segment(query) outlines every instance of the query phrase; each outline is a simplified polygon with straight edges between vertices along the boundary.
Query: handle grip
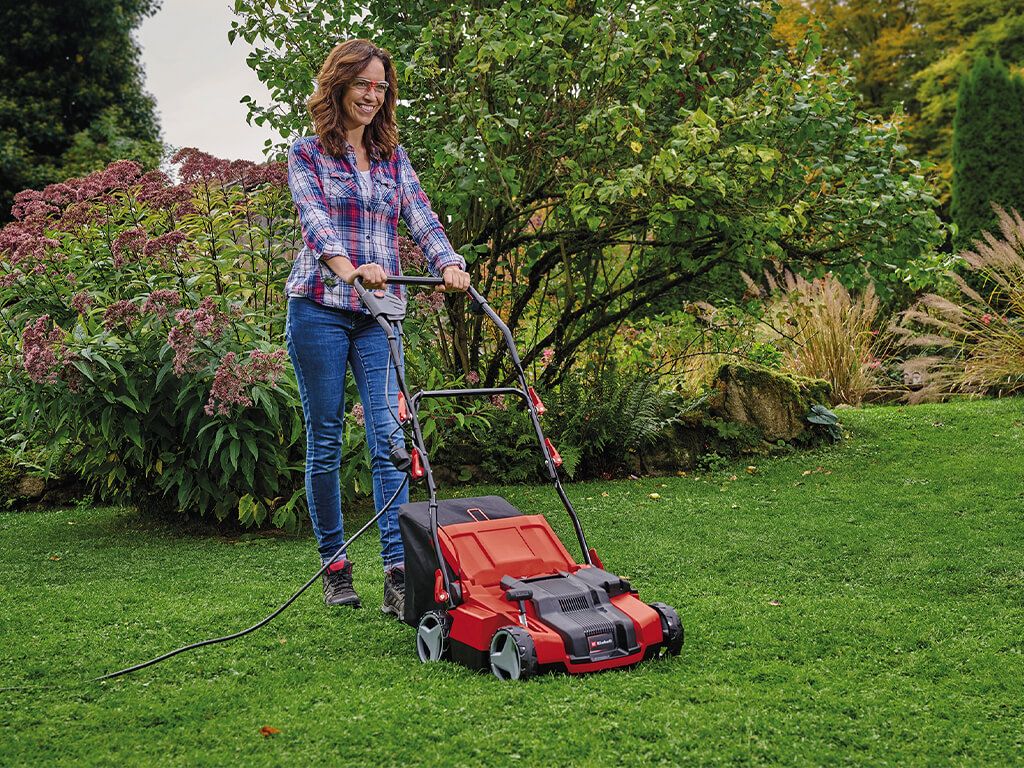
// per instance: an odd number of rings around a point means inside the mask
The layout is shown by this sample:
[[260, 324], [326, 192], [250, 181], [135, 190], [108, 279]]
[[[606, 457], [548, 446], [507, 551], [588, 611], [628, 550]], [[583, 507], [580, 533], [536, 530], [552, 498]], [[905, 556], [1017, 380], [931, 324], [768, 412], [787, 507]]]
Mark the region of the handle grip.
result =
[[396, 275], [387, 277], [388, 283], [399, 285], [428, 287], [431, 286], [443, 285], [445, 280], [441, 277], [427, 276], [414, 276]]
[[[387, 277], [387, 284], [421, 287], [444, 286], [444, 279], [440, 277], [395, 275]], [[475, 303], [481, 305], [486, 303], [485, 299], [471, 284], [465, 291]], [[363, 286], [360, 278], [356, 277], [352, 284], [358, 295], [361, 299], [368, 290]]]

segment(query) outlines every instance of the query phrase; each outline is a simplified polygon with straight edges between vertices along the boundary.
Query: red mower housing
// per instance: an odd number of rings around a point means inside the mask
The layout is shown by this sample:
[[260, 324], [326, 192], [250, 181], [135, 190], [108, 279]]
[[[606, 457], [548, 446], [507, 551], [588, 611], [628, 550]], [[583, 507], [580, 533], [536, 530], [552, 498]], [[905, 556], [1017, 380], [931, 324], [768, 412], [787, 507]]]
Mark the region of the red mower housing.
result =
[[542, 515], [525, 515], [499, 496], [444, 500], [438, 503], [437, 524], [451, 594], [446, 594], [431, 539], [428, 502], [405, 504], [398, 515], [406, 554], [406, 597], [404, 621], [417, 628], [417, 651], [423, 662], [448, 658], [475, 669], [489, 669], [501, 679], [524, 679], [538, 672], [557, 669], [576, 674], [629, 666], [655, 656], [680, 653], [684, 634], [676, 612], [666, 605], [642, 603], [629, 582], [594, 565], [576, 563]]

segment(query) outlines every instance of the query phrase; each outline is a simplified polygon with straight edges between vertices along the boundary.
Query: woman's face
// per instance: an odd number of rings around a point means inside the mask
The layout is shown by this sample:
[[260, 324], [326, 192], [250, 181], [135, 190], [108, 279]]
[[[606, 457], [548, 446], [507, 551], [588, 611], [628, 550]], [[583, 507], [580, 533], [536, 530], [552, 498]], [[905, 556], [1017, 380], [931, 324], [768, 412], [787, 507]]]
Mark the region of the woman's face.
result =
[[380, 90], [385, 81], [386, 73], [383, 62], [377, 58], [373, 58], [348, 87], [342, 99], [342, 118], [346, 130], [369, 125], [384, 102], [384, 92]]

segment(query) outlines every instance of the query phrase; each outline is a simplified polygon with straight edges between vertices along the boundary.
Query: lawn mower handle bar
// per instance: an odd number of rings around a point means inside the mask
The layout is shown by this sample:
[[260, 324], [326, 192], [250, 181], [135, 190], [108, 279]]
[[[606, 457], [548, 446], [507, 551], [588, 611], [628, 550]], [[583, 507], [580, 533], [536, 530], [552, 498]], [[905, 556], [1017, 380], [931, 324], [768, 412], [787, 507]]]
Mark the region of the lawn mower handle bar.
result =
[[[524, 400], [549, 476], [562, 503], [568, 513], [581, 548], [583, 563], [593, 565], [592, 555], [577, 514], [563, 488], [539, 420], [539, 415], [530, 395], [525, 373], [511, 330], [477, 290], [471, 285], [465, 290], [478, 311], [487, 316], [501, 333], [514, 366], [520, 387], [512, 391]], [[403, 371], [396, 365], [397, 383], [406, 400], [412, 407], [409, 413], [414, 444], [419, 450], [429, 494], [430, 528], [445, 592], [449, 595], [450, 607], [454, 607], [454, 598], [438, 535], [436, 489], [417, 415], [420, 397], [436, 397], [489, 394], [484, 389], [462, 390], [441, 390], [410, 395], [405, 384]], [[363, 305], [368, 309], [387, 337], [393, 359], [401, 359], [398, 338], [401, 334], [401, 320], [394, 321], [367, 295], [380, 289], [367, 289], [357, 276], [352, 284]], [[388, 276], [387, 283], [417, 287], [444, 286], [444, 278], [428, 276]]]

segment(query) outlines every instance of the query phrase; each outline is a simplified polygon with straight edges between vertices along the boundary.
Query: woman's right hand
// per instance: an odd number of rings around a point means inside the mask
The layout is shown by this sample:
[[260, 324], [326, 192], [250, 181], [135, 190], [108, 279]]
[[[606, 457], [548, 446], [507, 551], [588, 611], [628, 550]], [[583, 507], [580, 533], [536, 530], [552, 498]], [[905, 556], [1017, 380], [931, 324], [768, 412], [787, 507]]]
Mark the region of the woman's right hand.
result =
[[347, 276], [346, 282], [351, 285], [358, 276], [364, 287], [370, 289], [379, 289], [384, 287], [387, 280], [387, 276], [384, 270], [380, 265], [373, 263], [368, 263], [359, 266]]

